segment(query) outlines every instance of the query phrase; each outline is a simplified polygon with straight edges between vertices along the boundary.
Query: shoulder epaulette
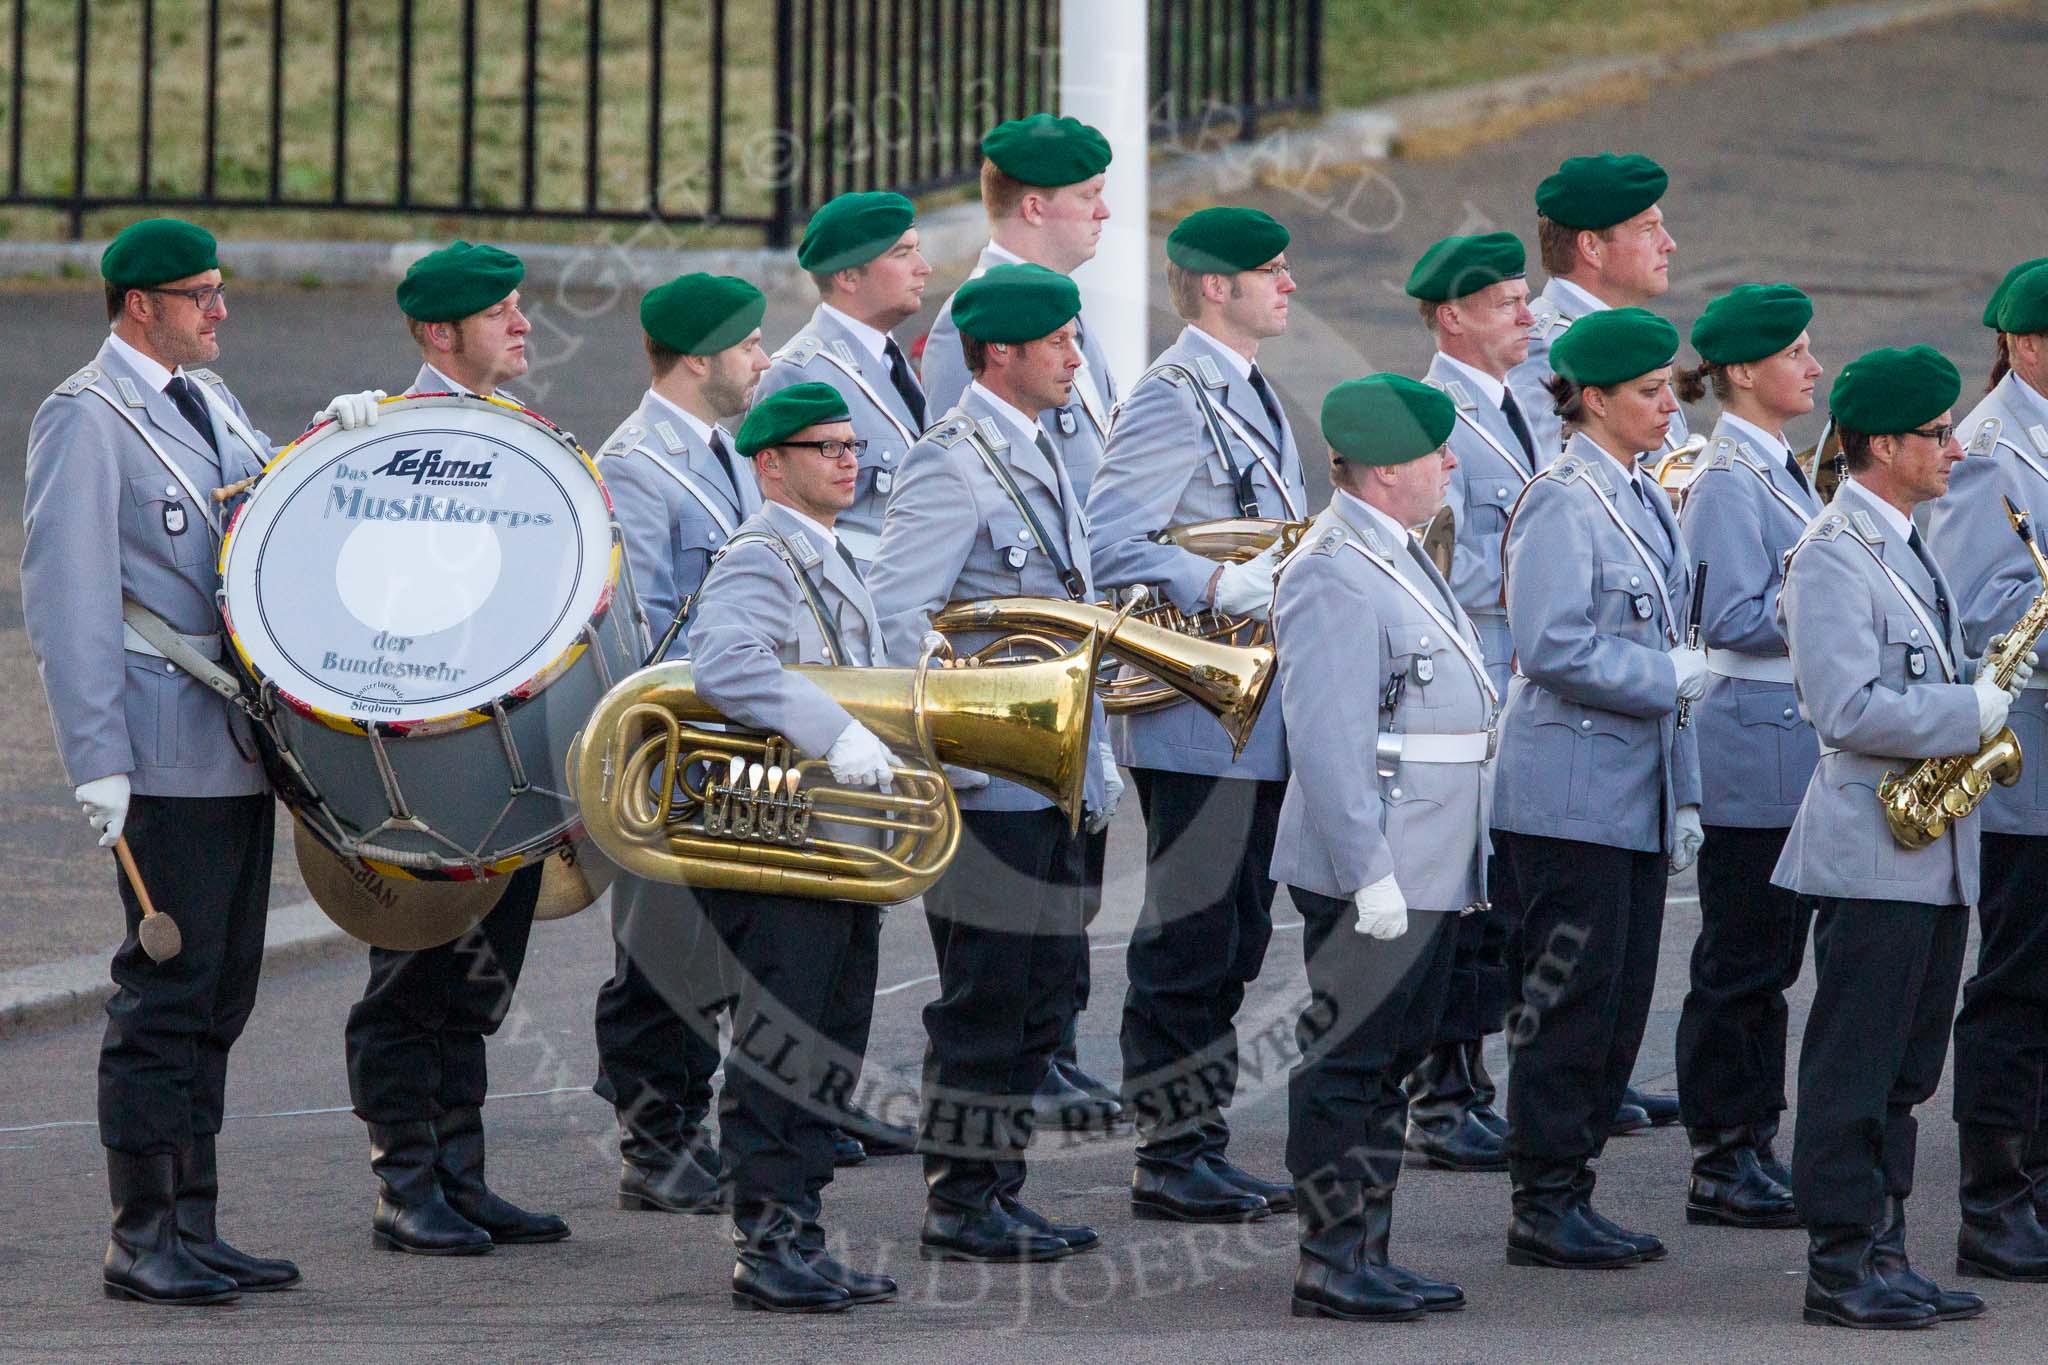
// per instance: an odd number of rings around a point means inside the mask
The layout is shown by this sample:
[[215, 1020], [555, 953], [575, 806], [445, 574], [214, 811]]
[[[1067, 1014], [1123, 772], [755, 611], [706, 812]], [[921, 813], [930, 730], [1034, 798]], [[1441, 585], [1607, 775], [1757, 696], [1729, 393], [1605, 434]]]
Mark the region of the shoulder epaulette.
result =
[[1348, 533], [1344, 526], [1338, 525], [1327, 528], [1317, 541], [1311, 551], [1313, 555], [1326, 556], [1334, 555], [1345, 543]]
[[1978, 426], [1966, 448], [1966, 456], [1986, 456], [1991, 454], [2002, 431], [2002, 424], [1997, 417], [1987, 417]]
[[1163, 367], [1155, 372], [1170, 385], [1177, 388], [1183, 386], [1186, 381], [1185, 371], [1177, 367]]
[[817, 354], [821, 345], [821, 339], [814, 335], [799, 335], [772, 356], [772, 360], [789, 363], [799, 368], [806, 367]]
[[1569, 484], [1585, 476], [1587, 469], [1583, 456], [1568, 454], [1557, 459], [1543, 473], [1560, 483]]
[[198, 381], [218, 385], [225, 385], [224, 378], [207, 368], [199, 368], [186, 370], [187, 376]]
[[974, 423], [964, 415], [957, 415], [926, 432], [923, 439], [933, 440], [942, 447], [950, 448], [957, 445], [973, 431]]
[[635, 424], [627, 423], [619, 427], [601, 448], [599, 452], [600, 457], [625, 454], [637, 444], [644, 433], [642, 428]]
[[1736, 441], [1731, 437], [1718, 437], [1713, 440], [1702, 472], [1707, 469], [1715, 469], [1724, 470], [1732, 468], [1736, 452]]
[[1547, 337], [1561, 323], [1568, 328], [1571, 319], [1564, 318], [1555, 303], [1540, 295], [1529, 300], [1527, 304], [1534, 319], [1528, 334], [1532, 340], [1539, 340]]
[[54, 393], [61, 396], [75, 396], [84, 390], [98, 378], [99, 373], [95, 366], [87, 365], [76, 372], [54, 389]]

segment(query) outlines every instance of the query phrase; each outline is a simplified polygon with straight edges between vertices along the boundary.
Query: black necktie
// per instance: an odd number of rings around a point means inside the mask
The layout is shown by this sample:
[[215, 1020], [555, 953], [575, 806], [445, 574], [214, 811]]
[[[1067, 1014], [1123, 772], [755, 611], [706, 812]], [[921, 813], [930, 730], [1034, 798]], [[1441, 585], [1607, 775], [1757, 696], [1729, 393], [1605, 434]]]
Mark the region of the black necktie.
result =
[[844, 540], [834, 536], [834, 547], [850, 571], [852, 571], [857, 581], [862, 581], [862, 575], [857, 562], [845, 545]]
[[179, 411], [211, 450], [218, 456], [218, 446], [213, 427], [206, 410], [205, 401], [196, 391], [192, 381], [183, 375], [173, 376], [165, 390]]
[[[1057, 495], [1058, 476], [1061, 466], [1060, 458], [1046, 433], [1041, 429], [1035, 434], [1035, 445], [1055, 472], [1056, 490]], [[1063, 497], [1060, 498], [1062, 517], [1066, 514]]]
[[1504, 389], [1501, 404], [1501, 408], [1507, 422], [1520, 444], [1528, 460], [1530, 469], [1534, 471], [1534, 448], [1532, 434], [1520, 409], [1511, 392]]
[[1276, 397], [1255, 363], [1249, 370], [1249, 380], [1261, 402], [1270, 420], [1277, 444], [1282, 437], [1285, 429], [1281, 409]]
[[1950, 627], [1950, 610], [1936, 565], [1928, 553], [1916, 526], [1909, 533], [1908, 545], [1926, 570], [1934, 587], [1937, 607], [1941, 616], [1945, 643]]
[[731, 453], [725, 445], [722, 432], [714, 427], [710, 437], [710, 447], [726, 474], [734, 494], [735, 507], [743, 507], [745, 501]]
[[1786, 456], [1786, 467], [1788, 472], [1801, 489], [1809, 494], [1813, 491], [1804, 472], [1799, 465], [1795, 456], [1789, 450]]
[[889, 364], [891, 381], [913, 419], [914, 428], [921, 433], [926, 425], [926, 405], [924, 393], [912, 375], [903, 352], [893, 338], [885, 338], [885, 354]]

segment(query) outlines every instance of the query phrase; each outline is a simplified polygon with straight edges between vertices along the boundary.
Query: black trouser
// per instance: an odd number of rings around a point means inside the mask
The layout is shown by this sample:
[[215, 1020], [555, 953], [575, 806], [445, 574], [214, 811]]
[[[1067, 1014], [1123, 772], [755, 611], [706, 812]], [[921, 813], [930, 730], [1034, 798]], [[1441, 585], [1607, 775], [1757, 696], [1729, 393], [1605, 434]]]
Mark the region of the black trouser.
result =
[[833, 1130], [858, 1083], [873, 1012], [880, 916], [877, 906], [706, 889], [698, 894], [723, 946], [722, 972], [733, 1012], [733, 1036], [719, 1108], [721, 1158], [732, 1185], [736, 1217], [771, 1204], [815, 1211], [817, 1194], [832, 1180]]
[[718, 1014], [724, 992], [717, 969], [717, 951], [695, 891], [623, 875], [614, 882], [612, 906], [615, 971], [598, 993], [595, 1009], [595, 1034], [600, 1066], [594, 1092], [614, 1105], [621, 1123], [632, 1135], [674, 1154], [708, 1113], [713, 1079], [719, 1063]]
[[1268, 875], [1285, 782], [1210, 777], [1153, 769], [1132, 769], [1133, 784], [1147, 823], [1147, 875], [1141, 914], [1127, 953], [1128, 986], [1121, 1027], [1124, 1094], [1139, 1130], [1138, 1163], [1153, 1167], [1187, 1169], [1206, 1151], [1221, 1154], [1229, 1134], [1222, 1115], [1234, 1096], [1239, 1062], [1235, 1020], [1248, 986], [1259, 974], [1272, 931], [1271, 907], [1276, 887]]
[[1460, 916], [1452, 931], [1455, 947], [1436, 1044], [1473, 1043], [1502, 1030], [1510, 1000], [1508, 949], [1520, 912], [1505, 861], [1496, 850], [1488, 865], [1488, 909]]
[[1082, 949], [1077, 958], [1072, 1016], [1077, 1017], [1085, 1011], [1091, 992], [1091, 955], [1087, 949], [1085, 931], [1092, 926], [1102, 907], [1108, 833], [1105, 829], [1094, 833], [1083, 833], [1080, 837], [1082, 845], [1081, 913], [1084, 935]]
[[1892, 901], [1814, 898], [1816, 987], [1799, 1058], [1792, 1176], [1796, 1203], [1810, 1228], [1870, 1228], [1884, 1212], [1887, 1195], [1905, 1197], [1912, 1189], [1917, 1126], [1911, 1109], [1934, 1093], [1939, 1084], [1966, 946], [1967, 909]]
[[1690, 985], [1676, 1030], [1676, 1061], [1681, 1114], [1688, 1129], [1722, 1129], [1772, 1124], [1784, 1108], [1788, 1015], [1785, 993], [1796, 983], [1803, 964], [1812, 911], [1794, 893], [1772, 884], [1771, 877], [1790, 830], [1707, 825], [1697, 864], [1702, 925], [1690, 961]]
[[228, 1056], [254, 1005], [264, 950], [275, 818], [275, 800], [268, 793], [238, 797], [192, 798], [133, 796], [124, 835], [156, 908], [175, 919], [183, 950], [166, 962], [153, 962], [139, 945], [140, 903], [117, 862], [113, 867], [127, 930], [110, 964], [114, 984], [98, 1069], [98, 1118], [102, 1145], [138, 1155], [183, 1151], [195, 1137], [218, 1133], [222, 1125]]
[[1377, 1188], [1391, 1188], [1398, 1182], [1409, 1103], [1401, 1081], [1420, 1061], [1437, 1033], [1455, 954], [1458, 915], [1410, 911], [1408, 932], [1386, 942], [1356, 932], [1354, 903], [1295, 888], [1289, 890], [1304, 921], [1303, 949], [1311, 995], [1295, 1030], [1301, 1057], [1289, 1073], [1287, 1165], [1295, 1180], [1363, 1180]]
[[2048, 913], [2048, 837], [1986, 833], [1981, 844], [1982, 890], [1979, 904], [1980, 946], [1976, 970], [1962, 991], [1963, 1005], [1954, 1025], [1955, 1047], [1954, 1115], [1957, 1121], [2034, 1132], [2048, 1123]]
[[1665, 854], [1525, 834], [1500, 832], [1523, 905], [1521, 1002], [1508, 1026], [1511, 1060], [1507, 1110], [1511, 1172], [1549, 1167], [1576, 1167], [1600, 1153], [1632, 1072], [1647, 1020], [1654, 986], [1668, 872]]
[[353, 1110], [368, 1123], [388, 1124], [432, 1120], [448, 1110], [482, 1105], [488, 1089], [485, 1042], [508, 1014], [525, 955], [543, 870], [537, 863], [512, 873], [505, 894], [481, 923], [448, 944], [415, 952], [371, 948], [367, 988], [349, 1014], [344, 1040]]
[[1086, 952], [1081, 925], [1082, 839], [1068, 832], [1065, 816], [1053, 810], [962, 812], [962, 834], [956, 859], [925, 895], [925, 909], [939, 968], [940, 994], [922, 1010], [928, 1041], [924, 1064], [920, 1135], [930, 1198], [969, 1210], [989, 1208], [997, 1193], [1022, 1185], [1021, 1159], [1033, 1131], [1032, 1099], [1046, 1072], [1072, 1006], [1076, 956]]

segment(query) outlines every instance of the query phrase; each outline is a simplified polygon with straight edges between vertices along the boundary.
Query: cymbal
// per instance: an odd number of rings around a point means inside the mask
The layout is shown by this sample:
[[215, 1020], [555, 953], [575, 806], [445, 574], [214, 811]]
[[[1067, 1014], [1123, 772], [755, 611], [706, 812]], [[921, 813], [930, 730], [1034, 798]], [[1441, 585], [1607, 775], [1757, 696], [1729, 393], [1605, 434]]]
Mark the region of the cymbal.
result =
[[343, 857], [324, 844], [301, 820], [294, 819], [294, 844], [301, 872], [315, 901], [327, 916], [352, 936], [373, 946], [397, 950], [418, 950], [446, 944], [468, 932], [493, 909], [510, 882], [507, 875], [464, 881], [417, 881], [389, 877], [356, 860]]
[[542, 882], [534, 914], [535, 921], [565, 919], [585, 909], [608, 889], [618, 870], [579, 827], [576, 835], [548, 853], [543, 866]]

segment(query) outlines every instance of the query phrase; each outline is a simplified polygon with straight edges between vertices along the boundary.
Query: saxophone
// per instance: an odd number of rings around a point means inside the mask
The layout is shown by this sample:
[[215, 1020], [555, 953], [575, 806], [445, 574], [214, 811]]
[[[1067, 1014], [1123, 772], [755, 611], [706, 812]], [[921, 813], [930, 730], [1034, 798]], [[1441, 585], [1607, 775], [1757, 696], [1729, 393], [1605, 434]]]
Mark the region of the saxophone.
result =
[[[1968, 816], [1988, 793], [1993, 782], [2010, 788], [2021, 777], [2023, 757], [2018, 740], [2008, 726], [1973, 753], [1923, 760], [1903, 776], [1888, 771], [1876, 790], [1895, 842], [1909, 849], [1923, 848], [1943, 836], [1952, 822]], [[2048, 561], [2034, 542], [2028, 515], [2005, 498], [2008, 519], [2031, 556], [2045, 587], [2014, 626], [2005, 633], [1983, 662], [1999, 684], [2008, 684], [2048, 624]]]

